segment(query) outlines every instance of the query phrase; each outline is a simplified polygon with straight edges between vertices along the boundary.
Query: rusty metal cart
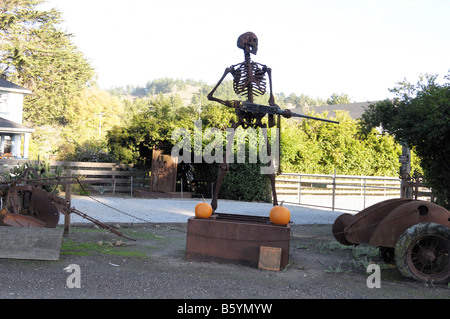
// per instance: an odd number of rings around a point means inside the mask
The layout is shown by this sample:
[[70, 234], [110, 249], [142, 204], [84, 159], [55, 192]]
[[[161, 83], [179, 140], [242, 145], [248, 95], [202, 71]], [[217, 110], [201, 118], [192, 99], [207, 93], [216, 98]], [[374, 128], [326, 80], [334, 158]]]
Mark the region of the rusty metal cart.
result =
[[440, 283], [448, 282], [450, 278], [450, 212], [445, 208], [434, 203], [415, 199], [399, 198], [387, 200], [371, 206], [354, 215], [346, 213], [341, 215], [335, 220], [332, 230], [336, 240], [345, 245], [351, 245], [366, 244], [380, 247], [380, 255], [384, 261], [394, 261], [398, 269], [402, 275], [421, 281]]

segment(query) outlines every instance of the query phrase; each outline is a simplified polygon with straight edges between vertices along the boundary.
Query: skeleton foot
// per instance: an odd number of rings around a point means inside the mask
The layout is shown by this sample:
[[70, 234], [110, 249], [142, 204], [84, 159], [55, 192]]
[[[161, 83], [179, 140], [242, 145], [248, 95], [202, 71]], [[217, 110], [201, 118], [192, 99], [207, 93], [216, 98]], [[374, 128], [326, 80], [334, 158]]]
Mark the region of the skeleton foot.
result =
[[271, 183], [272, 190], [273, 202], [273, 206], [278, 206], [277, 196], [276, 191], [275, 182], [276, 184], [275, 175], [276, 174], [269, 174], [271, 175], [267, 175]]
[[213, 198], [211, 202], [211, 206], [213, 210], [213, 214], [216, 210], [218, 205], [217, 204], [218, 197], [223, 179], [228, 172], [229, 170], [229, 164], [225, 163], [222, 163], [220, 166], [217, 182], [216, 187], [214, 191], [214, 195]]

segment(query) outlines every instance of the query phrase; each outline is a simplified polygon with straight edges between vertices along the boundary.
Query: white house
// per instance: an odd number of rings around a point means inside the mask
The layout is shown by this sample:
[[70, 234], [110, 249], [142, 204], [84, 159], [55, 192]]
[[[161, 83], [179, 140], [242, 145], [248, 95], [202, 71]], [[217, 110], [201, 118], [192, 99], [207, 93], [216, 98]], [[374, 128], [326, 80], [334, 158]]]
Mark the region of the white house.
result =
[[22, 124], [23, 108], [23, 100], [24, 96], [31, 93], [31, 91], [8, 81], [1, 77], [0, 78], [0, 157], [10, 156], [14, 158], [28, 158], [28, 150], [31, 133], [35, 131], [35, 130]]

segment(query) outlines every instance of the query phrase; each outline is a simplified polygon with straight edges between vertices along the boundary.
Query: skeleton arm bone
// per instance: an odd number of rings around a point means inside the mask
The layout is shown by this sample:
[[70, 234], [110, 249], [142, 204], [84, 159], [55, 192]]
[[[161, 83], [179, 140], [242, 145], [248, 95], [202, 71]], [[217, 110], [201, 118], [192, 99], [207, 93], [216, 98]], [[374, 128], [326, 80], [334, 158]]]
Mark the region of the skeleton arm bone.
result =
[[[275, 104], [275, 100], [273, 95], [272, 86], [272, 72], [271, 68], [266, 67], [268, 68], [266, 69], [269, 81], [269, 100], [268, 102], [270, 106], [277, 106], [279, 109], [278, 105]], [[271, 115], [268, 116], [269, 126], [270, 127], [276, 126], [275, 125], [275, 120], [274, 115], [269, 114]], [[280, 121], [280, 117], [278, 114], [278, 124]]]
[[213, 95], [217, 89], [221, 84], [227, 75], [232, 72], [232, 67], [230, 67], [225, 69], [224, 73], [216, 85], [213, 89], [207, 96], [208, 100], [217, 102], [229, 107], [234, 107], [234, 102], [232, 101], [225, 101], [215, 97]]
[[274, 106], [275, 106], [275, 100], [273, 95], [272, 86], [272, 72], [271, 68], [266, 67], [268, 68], [266, 69], [269, 81], [269, 102], [268, 100], [269, 105]]

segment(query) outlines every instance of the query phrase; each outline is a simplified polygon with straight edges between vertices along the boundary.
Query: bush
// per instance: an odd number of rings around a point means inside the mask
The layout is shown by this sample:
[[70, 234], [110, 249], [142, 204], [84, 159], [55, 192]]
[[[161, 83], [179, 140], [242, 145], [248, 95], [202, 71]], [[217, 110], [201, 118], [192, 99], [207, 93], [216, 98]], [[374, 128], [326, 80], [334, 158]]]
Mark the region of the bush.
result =
[[95, 142], [87, 142], [76, 146], [74, 151], [71, 153], [69, 153], [62, 157], [62, 160], [67, 161], [93, 162], [109, 163], [113, 163], [117, 162], [115, 156], [108, 151], [105, 145], [101, 143]]
[[[50, 172], [50, 164], [47, 162], [40, 162], [36, 164], [28, 162], [21, 165], [15, 165], [10, 172], [3, 173], [2, 179], [6, 181], [15, 180], [21, 178], [25, 178], [30, 180], [35, 179], [41, 179], [44, 183], [46, 178], [50, 181], [57, 177], [62, 176], [63, 170], [61, 166], [56, 168], [55, 172], [53, 173]], [[49, 192], [58, 193], [62, 186], [62, 184], [55, 188], [55, 185], [46, 185], [42, 188]], [[25, 174], [28, 169], [27, 175]]]
[[237, 164], [230, 164], [230, 170], [225, 177], [221, 187], [220, 198], [247, 201], [256, 201], [271, 202], [272, 200], [271, 184], [269, 178], [265, 175], [260, 173], [261, 165], [252, 163], [241, 163]]

